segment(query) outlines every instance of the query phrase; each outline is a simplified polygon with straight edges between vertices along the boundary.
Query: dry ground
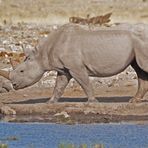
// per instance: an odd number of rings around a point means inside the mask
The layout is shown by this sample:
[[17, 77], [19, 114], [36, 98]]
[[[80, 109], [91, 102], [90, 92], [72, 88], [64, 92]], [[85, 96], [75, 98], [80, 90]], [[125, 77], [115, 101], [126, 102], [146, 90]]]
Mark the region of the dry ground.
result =
[[46, 23], [47, 24], [62, 24], [68, 22], [68, 18], [71, 16], [75, 16], [86, 17], [87, 14], [90, 14], [92, 16], [100, 15], [108, 12], [112, 12], [113, 13], [112, 20], [114, 22], [147, 22], [148, 20], [148, 1], [146, 0], [92, 0], [40, 0], [27, 0], [23, 1], [17, 0], [0, 0], [0, 20], [2, 23], [5, 19], [8, 23], [14, 23], [23, 21], [26, 22], [33, 22], [42, 24]]
[[35, 122], [35, 121], [42, 122], [48, 122], [65, 123], [69, 124], [80, 123], [96, 123], [121, 122], [135, 122], [146, 123], [148, 119], [148, 114], [147, 110], [148, 106], [147, 100], [143, 100], [143, 103], [135, 104], [128, 103], [129, 99], [132, 97], [136, 90], [136, 86], [124, 86], [120, 87], [103, 87], [95, 89], [95, 94], [99, 103], [86, 103], [87, 99], [84, 94], [82, 90], [78, 87], [74, 88], [67, 88], [65, 92], [63, 97], [60, 99], [58, 103], [52, 104], [48, 104], [46, 103], [50, 98], [53, 90], [50, 88], [29, 88], [17, 91], [13, 91], [5, 94], [1, 94], [1, 101], [7, 106], [16, 111], [16, 115], [10, 116], [4, 116], [3, 120], [11, 122], [30, 122], [28, 121]]

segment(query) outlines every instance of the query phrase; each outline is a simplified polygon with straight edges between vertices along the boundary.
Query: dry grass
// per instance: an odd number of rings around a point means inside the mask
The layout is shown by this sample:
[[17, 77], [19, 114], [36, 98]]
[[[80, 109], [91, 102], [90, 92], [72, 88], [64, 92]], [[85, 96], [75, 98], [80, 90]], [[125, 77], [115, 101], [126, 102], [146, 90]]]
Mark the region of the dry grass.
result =
[[76, 1], [70, 0], [24, 0], [26, 1], [20, 0], [1, 0], [0, 7], [0, 21], [6, 20], [7, 22], [14, 23], [21, 21], [29, 22], [44, 23], [52, 23], [50, 24], [56, 23], [61, 24], [67, 22], [68, 22], [68, 18], [71, 16], [77, 16], [86, 17], [87, 14], [90, 14], [92, 16], [100, 15], [104, 14], [108, 12], [113, 12], [112, 20], [115, 21], [120, 21], [143, 22], [147, 22], [148, 20], [148, 1], [143, 2], [143, 0], [111, 0], [74, 0]]

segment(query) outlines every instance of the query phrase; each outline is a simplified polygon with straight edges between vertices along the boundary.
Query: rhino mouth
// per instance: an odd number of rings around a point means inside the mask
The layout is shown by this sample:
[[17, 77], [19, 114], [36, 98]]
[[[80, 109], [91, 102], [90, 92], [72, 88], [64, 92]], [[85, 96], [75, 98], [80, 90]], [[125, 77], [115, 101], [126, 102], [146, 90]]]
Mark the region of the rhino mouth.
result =
[[23, 82], [18, 83], [14, 82], [12, 82], [12, 85], [15, 90], [22, 89], [23, 89], [30, 86], [34, 84], [35, 82], [28, 84], [24, 85]]
[[17, 90], [19, 89], [19, 85], [15, 84], [17, 83], [12, 83], [14, 89]]
[[14, 86], [13, 84], [13, 87], [15, 90], [24, 89], [25, 87], [26, 86], [22, 87], [18, 85], [17, 87], [16, 85]]
[[20, 82], [20, 84], [16, 83], [13, 82], [12, 85], [15, 90], [22, 89], [26, 87], [24, 86], [22, 86]]

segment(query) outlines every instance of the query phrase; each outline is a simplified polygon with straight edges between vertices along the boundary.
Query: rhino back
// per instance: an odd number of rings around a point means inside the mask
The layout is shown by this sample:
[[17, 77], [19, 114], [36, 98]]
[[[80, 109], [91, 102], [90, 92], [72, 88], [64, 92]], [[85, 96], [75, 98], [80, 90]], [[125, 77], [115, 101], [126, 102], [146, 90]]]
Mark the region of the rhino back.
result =
[[54, 60], [56, 67], [61, 66], [65, 67], [69, 69], [73, 69], [79, 66], [80, 67], [85, 66], [89, 73], [89, 75], [96, 76], [110, 76], [118, 73], [124, 70], [130, 63], [133, 59], [134, 55], [133, 54], [132, 42], [130, 34], [128, 31], [111, 30], [87, 31], [79, 28], [77, 29], [78, 28], [72, 30], [72, 29], [64, 31], [63, 32], [58, 39], [56, 46], [54, 48], [53, 56], [55, 60]]

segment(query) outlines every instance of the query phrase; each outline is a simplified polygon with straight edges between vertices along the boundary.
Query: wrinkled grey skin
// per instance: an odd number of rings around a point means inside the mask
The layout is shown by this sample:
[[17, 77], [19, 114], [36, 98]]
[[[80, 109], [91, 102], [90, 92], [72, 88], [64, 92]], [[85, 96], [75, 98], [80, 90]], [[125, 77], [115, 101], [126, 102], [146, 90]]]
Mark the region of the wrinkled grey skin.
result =
[[130, 65], [134, 68], [138, 76], [138, 90], [135, 96], [130, 102], [136, 102], [141, 101], [146, 92], [148, 88], [148, 76], [147, 72], [144, 72], [141, 68], [146, 66], [142, 64], [137, 64], [137, 59], [135, 55], [137, 54], [137, 47], [142, 49], [141, 41], [141, 37], [137, 36], [130, 30], [128, 24], [124, 29], [120, 26], [113, 28], [105, 30], [94, 31], [82, 30], [79, 26], [75, 25], [68, 25], [63, 26], [59, 29], [49, 34], [48, 38], [41, 40], [39, 44], [34, 51], [27, 53], [27, 57], [25, 61], [21, 64], [16, 67], [16, 69], [10, 72], [10, 79], [15, 89], [20, 89], [31, 85], [38, 81], [46, 71], [57, 70], [57, 76], [56, 83], [53, 94], [49, 102], [56, 102], [61, 96], [70, 79], [73, 78], [80, 84], [87, 96], [89, 102], [96, 101], [92, 89], [91, 84], [89, 80], [89, 76], [100, 77], [105, 77], [112, 76], [121, 72]]

